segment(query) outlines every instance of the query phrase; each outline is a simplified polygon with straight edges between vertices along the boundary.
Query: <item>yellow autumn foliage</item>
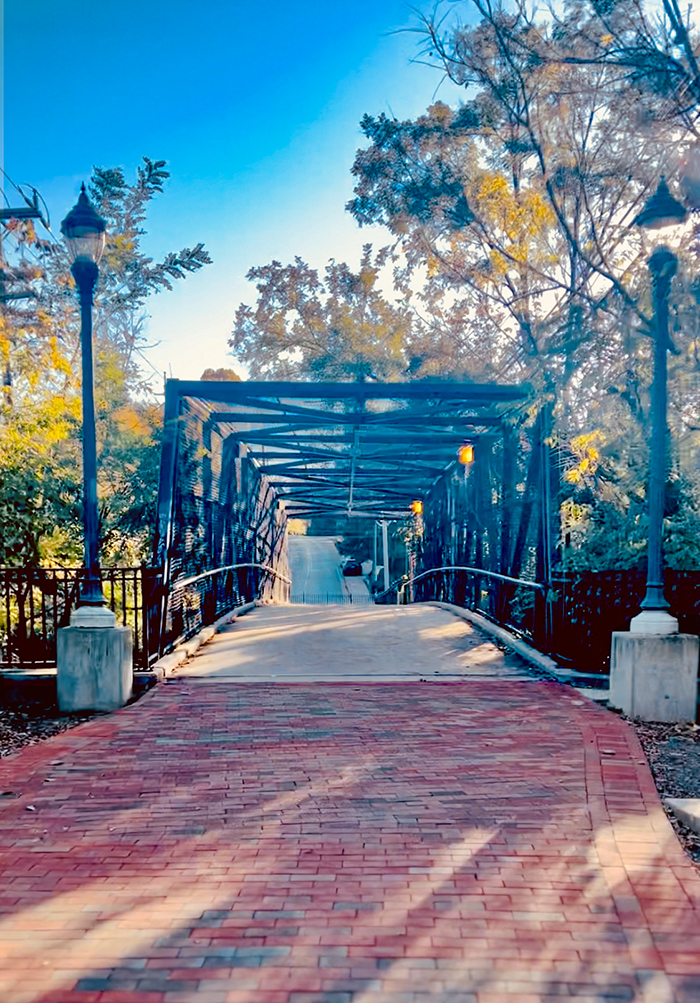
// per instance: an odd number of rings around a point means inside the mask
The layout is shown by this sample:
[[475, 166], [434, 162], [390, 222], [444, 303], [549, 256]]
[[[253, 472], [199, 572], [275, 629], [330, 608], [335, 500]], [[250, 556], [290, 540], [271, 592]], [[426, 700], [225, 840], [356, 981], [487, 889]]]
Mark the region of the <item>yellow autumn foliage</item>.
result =
[[519, 260], [527, 260], [529, 248], [535, 238], [542, 237], [556, 221], [553, 211], [541, 193], [533, 187], [523, 188], [516, 192], [503, 174], [489, 173], [481, 176], [476, 183], [473, 191], [468, 192], [468, 199], [476, 209], [478, 215], [503, 235], [512, 246], [514, 255]]
[[595, 473], [598, 467], [600, 459], [600, 451], [598, 447], [604, 445], [606, 440], [604, 432], [600, 429], [595, 429], [594, 431], [573, 437], [570, 444], [574, 460], [574, 464], [565, 472], [564, 479], [571, 484], [579, 484], [585, 479], [586, 475], [591, 475]]
[[376, 279], [376, 273], [373, 269], [365, 268], [360, 270], [359, 276], [360, 282], [364, 289], [368, 291], [374, 287]]
[[152, 435], [152, 425], [147, 421], [143, 412], [139, 413], [133, 406], [128, 404], [116, 409], [113, 413], [113, 418], [120, 431], [130, 433], [145, 438], [150, 438]]

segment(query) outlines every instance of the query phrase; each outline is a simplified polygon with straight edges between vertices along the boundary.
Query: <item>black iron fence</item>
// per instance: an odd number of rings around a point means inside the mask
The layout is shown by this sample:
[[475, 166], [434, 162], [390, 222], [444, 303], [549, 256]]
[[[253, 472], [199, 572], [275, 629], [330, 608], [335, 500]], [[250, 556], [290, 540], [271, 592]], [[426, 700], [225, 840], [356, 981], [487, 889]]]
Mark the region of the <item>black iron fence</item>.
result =
[[[305, 593], [300, 601], [313, 604], [389, 603], [432, 600], [448, 601], [477, 611], [528, 640], [533, 646], [581, 672], [607, 674], [612, 631], [627, 630], [631, 619], [638, 611], [646, 587], [643, 571], [572, 572], [555, 576], [548, 591], [536, 582], [512, 579], [479, 569], [432, 569], [410, 582], [400, 580], [387, 592], [374, 597]], [[161, 569], [146, 566], [102, 569], [103, 592], [119, 623], [134, 630], [134, 669], [143, 671], [173, 646], [238, 606], [262, 598], [284, 602], [289, 596], [289, 580], [271, 568], [260, 564], [231, 565], [177, 581], [165, 591]], [[83, 569], [0, 568], [0, 669], [53, 667], [56, 663], [56, 631], [69, 623]], [[666, 571], [666, 594], [681, 631], [700, 635], [700, 571]]]
[[[151, 664], [175, 645], [238, 606], [260, 598], [284, 599], [289, 580], [271, 568], [255, 563], [220, 568], [176, 581], [169, 590], [164, 589], [162, 569], [146, 566], [102, 569], [102, 586], [109, 606], [115, 614], [118, 624], [131, 627], [134, 634], [134, 670], [147, 670]], [[46, 668], [56, 666], [56, 631], [70, 623], [70, 614], [76, 603], [79, 582], [84, 573], [84, 569], [0, 568], [0, 669]]]
[[[74, 568], [0, 568], [0, 668], [53, 667], [56, 663], [56, 631], [69, 624], [70, 614], [76, 603], [79, 582], [85, 570]], [[131, 627], [134, 633], [134, 665], [139, 668], [147, 667], [150, 648], [153, 640], [148, 604], [158, 576], [152, 569], [143, 566], [105, 568], [102, 573], [103, 589], [109, 605], [116, 615], [119, 624]]]
[[[582, 671], [608, 673], [612, 632], [629, 630], [630, 621], [639, 611], [645, 592], [646, 574], [642, 571], [608, 571], [604, 572], [574, 572], [553, 577], [550, 605], [551, 609], [551, 653], [560, 661]], [[665, 574], [665, 592], [672, 614], [678, 618], [680, 632], [700, 635], [700, 571], [685, 571], [667, 570]]]
[[293, 593], [290, 598], [290, 602], [299, 604], [318, 605], [370, 605], [374, 604], [374, 598], [368, 594], [323, 593], [312, 593], [305, 592], [301, 593]]

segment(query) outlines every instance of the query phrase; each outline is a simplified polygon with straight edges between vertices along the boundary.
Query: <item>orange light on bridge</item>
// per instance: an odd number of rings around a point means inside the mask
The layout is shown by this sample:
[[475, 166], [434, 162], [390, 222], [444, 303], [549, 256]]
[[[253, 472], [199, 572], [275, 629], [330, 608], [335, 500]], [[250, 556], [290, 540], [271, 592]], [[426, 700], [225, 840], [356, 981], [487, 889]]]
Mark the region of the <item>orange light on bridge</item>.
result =
[[463, 444], [458, 451], [458, 461], [465, 466], [471, 464], [474, 460], [474, 448], [472, 444]]
[[411, 503], [410, 508], [411, 512], [415, 515], [421, 515], [423, 512], [423, 502], [419, 500], [415, 500]]

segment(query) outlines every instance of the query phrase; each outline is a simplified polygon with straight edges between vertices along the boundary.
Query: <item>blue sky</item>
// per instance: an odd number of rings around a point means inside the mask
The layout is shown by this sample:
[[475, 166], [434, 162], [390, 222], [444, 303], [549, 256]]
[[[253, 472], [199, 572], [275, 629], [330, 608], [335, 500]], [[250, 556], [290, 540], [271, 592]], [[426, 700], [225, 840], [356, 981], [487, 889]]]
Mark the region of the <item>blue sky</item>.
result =
[[[417, 17], [403, 0], [357, 0], [344, 4], [304, 0], [255, 4], [228, 0], [5, 0], [5, 169], [15, 181], [36, 185], [49, 205], [54, 233], [93, 165], [122, 166], [132, 173], [143, 155], [167, 161], [173, 177], [149, 214], [144, 248], [154, 256], [203, 240], [215, 263], [149, 302], [148, 356], [155, 368], [183, 378], [198, 378], [204, 368], [235, 364], [226, 347], [236, 307], [242, 299], [253, 300], [254, 288], [244, 278], [249, 267], [276, 259], [288, 262], [296, 253], [320, 269], [330, 257], [356, 262], [365, 240], [384, 241], [382, 230], [360, 230], [343, 208], [352, 193], [351, 163], [362, 138], [358, 125], [363, 112], [416, 116], [435, 99], [440, 73], [416, 63], [418, 36], [396, 30], [417, 25]], [[436, 95], [454, 101], [458, 92], [443, 83]]]

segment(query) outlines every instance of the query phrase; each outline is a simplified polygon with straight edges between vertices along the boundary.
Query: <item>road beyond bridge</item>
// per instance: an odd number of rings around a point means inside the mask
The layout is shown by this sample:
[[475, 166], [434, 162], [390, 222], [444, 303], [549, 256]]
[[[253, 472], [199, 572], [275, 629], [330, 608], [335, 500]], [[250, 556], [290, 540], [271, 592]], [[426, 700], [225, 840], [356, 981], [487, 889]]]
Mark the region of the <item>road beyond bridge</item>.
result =
[[336, 602], [370, 602], [372, 598], [363, 576], [342, 576], [342, 562], [335, 538], [318, 536], [290, 535], [288, 541], [289, 574], [291, 578], [290, 599], [291, 603], [307, 603], [322, 604]]
[[[0, 762], [0, 871], [0, 998], [5, 1003], [551, 1003], [574, 999], [579, 1003], [696, 1003], [700, 995], [700, 879], [665, 817], [643, 755], [631, 727], [570, 689], [532, 678], [466, 625], [433, 608], [286, 607], [256, 609], [207, 647], [173, 680], [158, 686], [138, 702]], [[419, 681], [430, 669], [455, 673], [447, 681]], [[287, 675], [268, 681], [287, 650]], [[348, 678], [358, 666], [376, 682]], [[325, 671], [318, 661], [321, 649], [329, 654]]]

